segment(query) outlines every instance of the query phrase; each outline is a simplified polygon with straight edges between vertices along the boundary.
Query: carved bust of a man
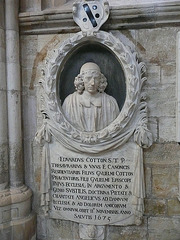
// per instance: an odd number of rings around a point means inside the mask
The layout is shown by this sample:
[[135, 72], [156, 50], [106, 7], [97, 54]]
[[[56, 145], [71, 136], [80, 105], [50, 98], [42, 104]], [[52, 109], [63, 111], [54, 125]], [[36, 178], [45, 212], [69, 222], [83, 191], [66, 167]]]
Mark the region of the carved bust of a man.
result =
[[92, 62], [87, 62], [82, 66], [80, 70], [80, 74], [76, 77], [74, 83], [76, 90], [74, 93], [67, 96], [62, 106], [64, 114], [68, 121], [79, 130], [87, 132], [95, 132], [101, 130], [107, 126], [118, 116], [119, 112], [119, 108], [117, 103], [115, 99], [111, 96], [105, 93], [104, 91], [107, 85], [107, 80], [103, 74], [102, 74], [100, 69], [98, 65]]

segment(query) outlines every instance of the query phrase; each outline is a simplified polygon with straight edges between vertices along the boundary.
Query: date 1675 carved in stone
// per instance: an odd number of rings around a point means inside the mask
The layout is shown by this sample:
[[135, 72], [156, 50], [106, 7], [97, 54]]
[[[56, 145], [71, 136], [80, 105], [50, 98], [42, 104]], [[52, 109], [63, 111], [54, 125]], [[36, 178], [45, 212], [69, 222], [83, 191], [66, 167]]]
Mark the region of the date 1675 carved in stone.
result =
[[90, 131], [94, 132], [102, 129], [109, 125], [119, 114], [119, 108], [115, 99], [104, 92], [107, 85], [107, 81], [104, 75], [102, 74], [98, 65], [92, 62], [88, 62], [82, 66], [80, 70], [80, 74], [76, 77], [74, 83], [77, 91], [67, 97], [63, 105], [63, 110], [65, 115], [69, 122], [82, 131]]

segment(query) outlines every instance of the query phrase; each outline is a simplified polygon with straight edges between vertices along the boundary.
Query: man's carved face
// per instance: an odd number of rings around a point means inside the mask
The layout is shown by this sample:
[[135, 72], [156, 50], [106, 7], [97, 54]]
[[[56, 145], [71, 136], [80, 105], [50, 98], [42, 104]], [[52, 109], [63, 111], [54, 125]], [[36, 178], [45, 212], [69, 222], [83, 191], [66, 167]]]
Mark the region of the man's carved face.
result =
[[95, 70], [88, 70], [84, 75], [84, 83], [85, 91], [89, 92], [90, 94], [94, 94], [98, 92], [98, 88], [100, 83], [100, 72], [99, 72]]

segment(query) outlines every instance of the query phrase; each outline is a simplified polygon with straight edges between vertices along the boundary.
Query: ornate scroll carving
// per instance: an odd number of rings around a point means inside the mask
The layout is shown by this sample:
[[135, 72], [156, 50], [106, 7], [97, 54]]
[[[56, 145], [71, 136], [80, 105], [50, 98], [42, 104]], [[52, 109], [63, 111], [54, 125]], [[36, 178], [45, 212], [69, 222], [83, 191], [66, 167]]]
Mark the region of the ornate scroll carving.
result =
[[[58, 50], [58, 54], [54, 60], [48, 61], [48, 67], [46, 66], [43, 70], [44, 74], [40, 80], [43, 90], [42, 97], [44, 104], [43, 114], [46, 116], [44, 120], [44, 125], [48, 125], [48, 134], [55, 136], [57, 140], [69, 149], [82, 152], [85, 151], [91, 153], [96, 153], [117, 147], [123, 144], [134, 134], [134, 141], [142, 147], [149, 147], [152, 143], [152, 136], [147, 127], [147, 105], [145, 101], [145, 97], [141, 93], [142, 87], [147, 78], [143, 76], [146, 70], [145, 64], [141, 62], [139, 63], [135, 53], [133, 55], [125, 45], [111, 34], [101, 31], [99, 31], [96, 35], [84, 36], [81, 32], [76, 34], [71, 38], [65, 41]], [[65, 56], [75, 47], [87, 41], [92, 41], [104, 44], [107, 47], [118, 57], [125, 74], [127, 91], [126, 94], [126, 100], [122, 109], [118, 117], [107, 127], [97, 132], [83, 132], [77, 129], [67, 121], [62, 111], [57, 91], [57, 77], [59, 68]], [[36, 135], [44, 137], [40, 130]]]

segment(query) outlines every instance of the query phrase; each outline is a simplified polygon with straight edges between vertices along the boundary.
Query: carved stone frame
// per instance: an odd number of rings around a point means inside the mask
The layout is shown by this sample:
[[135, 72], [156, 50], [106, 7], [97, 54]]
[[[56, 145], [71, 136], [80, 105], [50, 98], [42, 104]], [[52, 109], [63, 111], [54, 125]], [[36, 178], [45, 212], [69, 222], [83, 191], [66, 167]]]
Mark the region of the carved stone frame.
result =
[[[44, 107], [43, 112], [46, 117], [44, 121], [43, 128], [37, 134], [37, 138], [41, 141], [46, 138], [44, 134], [48, 133], [50, 135], [56, 135], [56, 139], [70, 149], [76, 151], [85, 151], [91, 153], [97, 153], [111, 148], [115, 148], [123, 144], [134, 134], [134, 140], [140, 147], [149, 147], [152, 143], [152, 136], [147, 127], [147, 105], [145, 101], [145, 96], [141, 93], [142, 85], [147, 79], [144, 75], [146, 68], [144, 63], [138, 61], [136, 52], [132, 53], [129, 48], [111, 34], [103, 31], [97, 31], [99, 32], [87, 35], [82, 32], [77, 33], [72, 37], [63, 42], [58, 51], [58, 53], [55, 59], [50, 61], [48, 68], [43, 68], [44, 76], [41, 80], [43, 91], [42, 96], [44, 103]], [[117, 118], [107, 127], [97, 132], [83, 132], [77, 129], [68, 122], [63, 114], [57, 90], [59, 73], [63, 61], [66, 55], [73, 49], [88, 41], [91, 41], [102, 44], [111, 51], [113, 52], [118, 59], [124, 72], [126, 83], [126, 99], [123, 107]], [[73, 144], [68, 144], [70, 139]]]

